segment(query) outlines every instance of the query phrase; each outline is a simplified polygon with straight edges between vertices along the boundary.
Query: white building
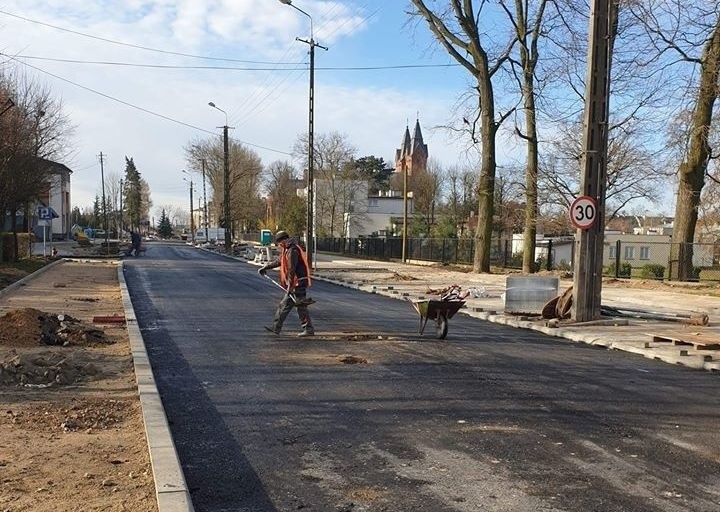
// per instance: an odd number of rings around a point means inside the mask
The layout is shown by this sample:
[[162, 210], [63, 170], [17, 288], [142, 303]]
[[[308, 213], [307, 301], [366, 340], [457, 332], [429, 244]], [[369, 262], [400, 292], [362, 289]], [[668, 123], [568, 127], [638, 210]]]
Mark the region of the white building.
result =
[[51, 208], [58, 217], [53, 218], [46, 230], [46, 236], [50, 239], [67, 239], [71, 234], [71, 212], [70, 179], [72, 172], [67, 166], [53, 161], [42, 159], [42, 165], [45, 165], [48, 173], [47, 189], [40, 194], [38, 202], [33, 210], [33, 231], [40, 240], [43, 236], [43, 227], [38, 225], [37, 208], [42, 206]]
[[[536, 234], [536, 240], [534, 261], [544, 258], [548, 259], [548, 251], [550, 251], [551, 259], [554, 267], [567, 267], [572, 266], [574, 236], [547, 237], [542, 234]], [[511, 251], [513, 255], [519, 254], [523, 254], [524, 234], [522, 233], [513, 234]]]
[[[364, 203], [359, 201], [350, 211], [344, 212], [345, 238], [356, 238], [370, 236], [384, 236], [396, 234], [402, 230], [403, 204], [402, 192], [398, 191], [381, 192], [376, 196], [367, 197]], [[408, 202], [408, 216], [411, 217], [413, 213], [413, 198], [409, 192]]]

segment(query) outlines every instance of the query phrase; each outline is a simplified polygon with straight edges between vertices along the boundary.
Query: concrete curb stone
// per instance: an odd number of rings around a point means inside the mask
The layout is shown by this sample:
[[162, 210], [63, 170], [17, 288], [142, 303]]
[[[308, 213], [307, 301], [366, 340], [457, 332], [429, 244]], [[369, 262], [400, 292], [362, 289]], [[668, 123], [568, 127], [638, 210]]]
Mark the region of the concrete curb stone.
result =
[[0, 297], [14, 290], [19, 287], [23, 286], [29, 281], [35, 278], [50, 269], [62, 263], [66, 259], [59, 259], [55, 261], [46, 265], [32, 273], [28, 275], [0, 290]]
[[189, 490], [185, 480], [159, 393], [154, 378], [144, 342], [129, 294], [124, 276], [124, 264], [121, 260], [118, 265], [118, 274], [128, 333], [145, 428], [155, 484], [159, 512], [194, 512]]

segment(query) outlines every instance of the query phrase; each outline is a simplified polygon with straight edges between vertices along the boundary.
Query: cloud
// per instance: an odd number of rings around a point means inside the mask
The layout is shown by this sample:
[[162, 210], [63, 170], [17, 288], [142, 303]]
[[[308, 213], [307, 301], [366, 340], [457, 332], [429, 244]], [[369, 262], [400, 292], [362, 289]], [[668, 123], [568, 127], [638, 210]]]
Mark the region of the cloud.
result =
[[[125, 155], [132, 156], [143, 176], [149, 183], [155, 204], [175, 204], [185, 208], [188, 191], [179, 171], [186, 167], [183, 147], [194, 137], [220, 136], [218, 126], [226, 122], [222, 114], [206, 105], [211, 100], [228, 112], [234, 138], [290, 153], [297, 136], [308, 129], [308, 75], [303, 65], [293, 72], [262, 72], [141, 69], [28, 61], [41, 68], [111, 96], [204, 129], [207, 133], [163, 120], [50, 77], [31, 71], [62, 97], [67, 112], [77, 128], [75, 140], [76, 158], [68, 164], [77, 170], [72, 179], [74, 205], [89, 205], [100, 188], [99, 166], [93, 166], [100, 151], [107, 155], [106, 170], [123, 172]], [[31, 18], [120, 41], [177, 51], [251, 60], [303, 62], [308, 48], [293, 39], [309, 35], [308, 20], [299, 12], [274, 0], [139, 0], [92, 2], [73, 0], [7, 0], [2, 9]], [[465, 148], [432, 126], [445, 124], [456, 95], [416, 90], [411, 81], [391, 80], [370, 86], [357, 84], [351, 75], [344, 79], [328, 75], [317, 76], [315, 132], [345, 132], [360, 156], [373, 154], [391, 161], [408, 119], [412, 125], [417, 109], [431, 155], [450, 165]], [[211, 64], [106, 43], [0, 15], [4, 46], [0, 50], [54, 57], [141, 62]], [[317, 38], [323, 42], [346, 39], [368, 28], [369, 14], [350, 2], [302, 0], [302, 8], [313, 13]], [[291, 157], [255, 147], [265, 164]]]

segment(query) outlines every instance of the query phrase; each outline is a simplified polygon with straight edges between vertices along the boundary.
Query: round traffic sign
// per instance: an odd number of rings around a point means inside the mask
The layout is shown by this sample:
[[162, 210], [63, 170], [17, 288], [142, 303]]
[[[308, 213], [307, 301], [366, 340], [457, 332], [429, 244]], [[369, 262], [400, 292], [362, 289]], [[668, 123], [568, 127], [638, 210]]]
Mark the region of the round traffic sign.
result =
[[595, 224], [597, 216], [597, 203], [591, 196], [580, 196], [573, 201], [570, 207], [569, 213], [571, 222], [576, 228], [584, 230], [590, 229]]

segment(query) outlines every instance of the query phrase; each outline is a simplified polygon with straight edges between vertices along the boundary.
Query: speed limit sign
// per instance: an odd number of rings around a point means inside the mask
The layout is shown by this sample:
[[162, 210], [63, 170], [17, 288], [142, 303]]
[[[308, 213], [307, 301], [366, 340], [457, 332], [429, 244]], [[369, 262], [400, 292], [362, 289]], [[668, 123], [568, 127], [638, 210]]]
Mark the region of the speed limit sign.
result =
[[592, 197], [586, 196], [580, 196], [572, 202], [569, 213], [572, 224], [577, 228], [583, 230], [590, 229], [595, 224], [597, 215], [597, 203]]

